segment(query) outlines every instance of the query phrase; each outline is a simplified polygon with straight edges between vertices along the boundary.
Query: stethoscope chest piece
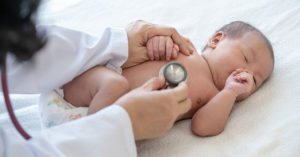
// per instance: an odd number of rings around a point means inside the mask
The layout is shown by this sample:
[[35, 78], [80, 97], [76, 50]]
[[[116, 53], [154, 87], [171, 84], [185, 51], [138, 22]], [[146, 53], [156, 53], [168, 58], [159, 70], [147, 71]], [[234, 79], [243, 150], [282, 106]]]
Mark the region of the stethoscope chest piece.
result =
[[163, 75], [166, 80], [166, 85], [169, 87], [167, 88], [172, 88], [176, 87], [179, 83], [187, 80], [187, 71], [183, 65], [177, 62], [169, 62], [169, 63], [162, 67], [159, 73], [159, 75]]

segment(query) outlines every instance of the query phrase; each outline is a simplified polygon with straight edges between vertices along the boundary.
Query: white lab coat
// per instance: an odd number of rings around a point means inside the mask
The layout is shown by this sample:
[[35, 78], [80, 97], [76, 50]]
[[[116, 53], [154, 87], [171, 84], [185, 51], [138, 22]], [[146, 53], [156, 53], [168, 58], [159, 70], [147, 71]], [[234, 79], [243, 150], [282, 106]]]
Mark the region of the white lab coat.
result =
[[[117, 69], [127, 60], [128, 54], [128, 41], [126, 32], [122, 29], [107, 28], [100, 38], [96, 37], [80, 32], [56, 26], [39, 26], [38, 29], [44, 29], [48, 30], [48, 43], [32, 60], [20, 64], [14, 61], [14, 57], [10, 56], [8, 60], [8, 83], [10, 92], [15, 93], [40, 93], [48, 91], [61, 86], [91, 67], [100, 64]], [[127, 112], [121, 107], [117, 105], [112, 105], [90, 116], [49, 129], [41, 132], [28, 141], [22, 139], [10, 133], [5, 132], [5, 128], [0, 128], [0, 156], [7, 157], [92, 157], [96, 156], [107, 157], [131, 157], [137, 154], [130, 118]]]

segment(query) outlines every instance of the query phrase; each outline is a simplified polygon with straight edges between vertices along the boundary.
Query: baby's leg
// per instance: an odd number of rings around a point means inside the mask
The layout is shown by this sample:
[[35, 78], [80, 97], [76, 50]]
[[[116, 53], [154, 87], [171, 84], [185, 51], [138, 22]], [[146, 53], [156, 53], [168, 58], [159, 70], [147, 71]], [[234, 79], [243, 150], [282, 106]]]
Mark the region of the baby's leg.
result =
[[89, 107], [88, 114], [94, 113], [105, 107], [114, 103], [121, 96], [129, 91], [129, 84], [126, 78], [125, 78], [114, 71], [102, 66], [97, 66], [87, 71], [73, 80], [67, 84], [63, 86], [64, 94], [64, 99], [73, 105], [77, 107], [85, 106], [83, 107]]

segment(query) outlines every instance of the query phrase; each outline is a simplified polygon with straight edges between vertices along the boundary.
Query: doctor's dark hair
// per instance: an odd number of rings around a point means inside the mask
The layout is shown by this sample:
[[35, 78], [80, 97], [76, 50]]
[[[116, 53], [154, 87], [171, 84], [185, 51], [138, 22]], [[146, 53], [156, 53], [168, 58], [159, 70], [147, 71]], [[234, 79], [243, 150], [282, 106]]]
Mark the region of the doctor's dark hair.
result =
[[[218, 30], [217, 29], [216, 33], [221, 31], [225, 33], [228, 38], [233, 39], [241, 38], [244, 35], [249, 32], [255, 32], [259, 34], [261, 36], [268, 48], [270, 50], [273, 61], [274, 61], [274, 54], [272, 46], [270, 42], [264, 34], [259, 30], [253, 26], [247, 23], [240, 21], [234, 21], [230, 23], [225, 25]], [[203, 51], [207, 48], [207, 44], [203, 49], [202, 51]]]
[[1, 0], [0, 3], [0, 64], [3, 65], [3, 60], [7, 53], [11, 53], [20, 61], [28, 60], [45, 44], [45, 40], [42, 40], [42, 36], [39, 36], [36, 30], [34, 21], [35, 13], [41, 0]]

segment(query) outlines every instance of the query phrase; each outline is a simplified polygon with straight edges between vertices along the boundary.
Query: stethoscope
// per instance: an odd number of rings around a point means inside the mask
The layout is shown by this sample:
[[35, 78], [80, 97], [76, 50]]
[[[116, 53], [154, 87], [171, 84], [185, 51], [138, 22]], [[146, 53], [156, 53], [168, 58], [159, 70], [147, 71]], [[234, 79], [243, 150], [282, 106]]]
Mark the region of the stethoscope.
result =
[[[187, 80], [187, 72], [184, 66], [181, 64], [177, 62], [170, 62], [161, 68], [159, 75], [163, 75], [166, 81], [166, 85], [165, 88], [172, 88], [176, 87], [179, 83]], [[1, 80], [3, 93], [6, 105], [6, 107], [13, 124], [19, 133], [28, 141], [31, 137], [22, 127], [18, 121], [14, 113], [11, 103], [7, 84], [6, 67], [6, 59], [4, 59], [4, 63], [2, 64], [1, 71]]]
[[160, 70], [159, 75], [163, 75], [166, 81], [166, 84], [164, 88], [172, 88], [176, 87], [179, 83], [187, 80], [187, 71], [185, 67], [181, 64], [178, 62], [177, 62], [173, 61], [175, 62], [170, 62], [162, 67]]
[[1, 79], [3, 94], [6, 105], [6, 107], [13, 124], [19, 133], [27, 140], [29, 140], [31, 137], [22, 127], [18, 121], [14, 113], [11, 103], [9, 95], [7, 83], [6, 66], [6, 60], [4, 56], [4, 60], [3, 63], [1, 67]]

